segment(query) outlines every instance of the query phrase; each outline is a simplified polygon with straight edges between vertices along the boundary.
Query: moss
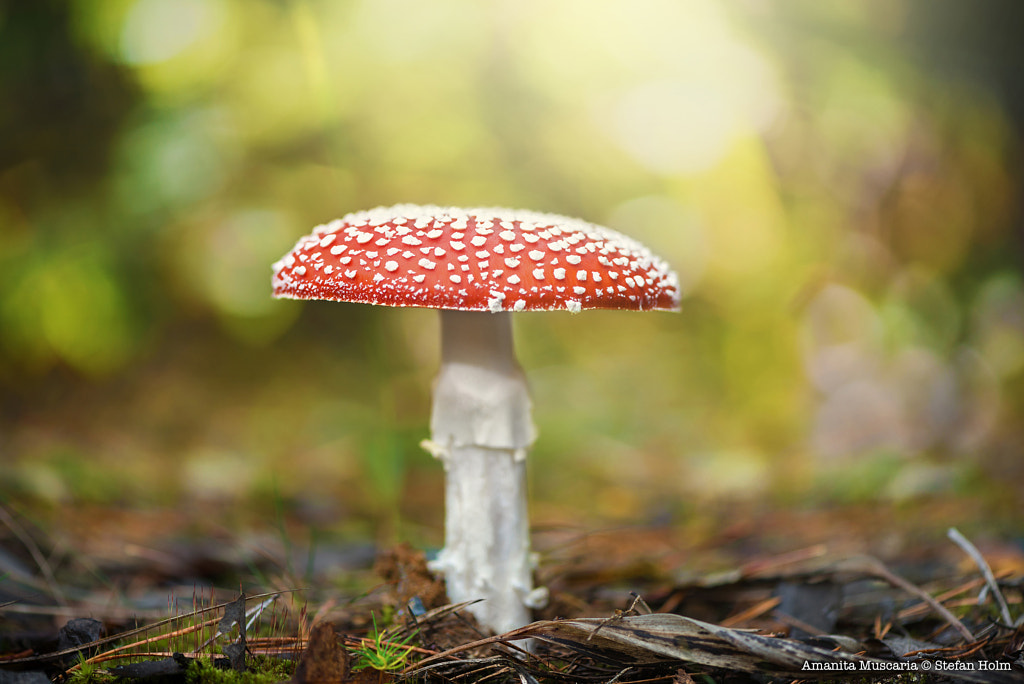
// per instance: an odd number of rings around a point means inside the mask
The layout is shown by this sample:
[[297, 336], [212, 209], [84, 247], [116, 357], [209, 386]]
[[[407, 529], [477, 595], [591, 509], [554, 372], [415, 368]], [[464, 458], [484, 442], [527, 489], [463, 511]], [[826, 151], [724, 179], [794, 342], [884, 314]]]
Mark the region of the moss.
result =
[[188, 684], [274, 684], [290, 679], [294, 669], [294, 662], [278, 658], [273, 658], [262, 656], [258, 656], [248, 660], [249, 669], [245, 672], [237, 672], [231, 669], [222, 669], [216, 666], [211, 660], [201, 659], [194, 661], [188, 668], [186, 676]]

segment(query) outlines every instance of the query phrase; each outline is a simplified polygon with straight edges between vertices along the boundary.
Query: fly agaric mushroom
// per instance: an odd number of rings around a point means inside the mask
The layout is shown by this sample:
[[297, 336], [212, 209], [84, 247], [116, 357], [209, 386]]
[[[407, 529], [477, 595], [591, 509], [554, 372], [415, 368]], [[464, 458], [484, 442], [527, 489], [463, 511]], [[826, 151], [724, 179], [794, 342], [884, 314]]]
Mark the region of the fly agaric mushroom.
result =
[[451, 602], [485, 599], [468, 608], [481, 624], [499, 634], [529, 623], [529, 609], [544, 605], [547, 590], [533, 587], [526, 498], [526, 451], [535, 439], [527, 383], [513, 351], [510, 311], [595, 309], [676, 310], [680, 301], [676, 275], [641, 244], [606, 228], [558, 215], [490, 208], [468, 209], [400, 205], [355, 213], [318, 227], [274, 266], [273, 291], [275, 297], [356, 302], [402, 307], [427, 307], [441, 309], [441, 366], [434, 387], [430, 440], [423, 443], [446, 469], [445, 545], [432, 567], [443, 572]]

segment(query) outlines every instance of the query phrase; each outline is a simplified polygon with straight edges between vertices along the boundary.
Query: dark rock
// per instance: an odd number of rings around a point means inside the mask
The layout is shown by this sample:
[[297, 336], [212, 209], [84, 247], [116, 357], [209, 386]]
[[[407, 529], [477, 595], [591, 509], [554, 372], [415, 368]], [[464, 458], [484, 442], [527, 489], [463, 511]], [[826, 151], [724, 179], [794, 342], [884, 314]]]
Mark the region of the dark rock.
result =
[[160, 660], [146, 661], [111, 668], [111, 672], [115, 677], [133, 680], [143, 680], [148, 684], [174, 684], [185, 681], [186, 673], [190, 660], [181, 654], [176, 653], [171, 657]]
[[76, 618], [69, 621], [58, 632], [58, 650], [66, 650], [87, 644], [100, 639], [103, 631], [103, 622], [92, 618]]
[[47, 675], [40, 671], [31, 671], [19, 672], [0, 670], [0, 684], [50, 684], [50, 680]]

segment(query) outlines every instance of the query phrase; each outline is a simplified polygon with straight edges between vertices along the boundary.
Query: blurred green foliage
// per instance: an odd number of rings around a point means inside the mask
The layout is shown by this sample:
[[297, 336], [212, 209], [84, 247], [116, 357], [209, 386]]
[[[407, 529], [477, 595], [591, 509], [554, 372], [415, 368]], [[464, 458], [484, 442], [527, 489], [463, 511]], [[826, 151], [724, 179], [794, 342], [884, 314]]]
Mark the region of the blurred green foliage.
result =
[[[532, 477], [539, 510], [637, 518], [727, 496], [902, 498], [933, 494], [973, 496], [1006, 513], [1024, 496], [1024, 285], [1021, 278], [1021, 92], [1002, 86], [1021, 53], [1007, 40], [1014, 3], [980, 2], [966, 18], [956, 3], [911, 0], [846, 3], [687, 0], [508, 2], [376, 0], [40, 0], [0, 3], [0, 488], [4, 498], [168, 504], [191, 497], [233, 502], [279, 490], [314, 516], [376, 515], [389, 530], [397, 508], [440, 511], [440, 468], [416, 448], [428, 421], [430, 380], [437, 358], [437, 324], [430, 312], [272, 300], [269, 266], [315, 225], [350, 211], [398, 202], [511, 206], [576, 215], [638, 237], [677, 268], [686, 294], [683, 314], [522, 315], [517, 324], [521, 358], [533, 384], [540, 434]], [[965, 64], [950, 60], [948, 38], [964, 35]]]

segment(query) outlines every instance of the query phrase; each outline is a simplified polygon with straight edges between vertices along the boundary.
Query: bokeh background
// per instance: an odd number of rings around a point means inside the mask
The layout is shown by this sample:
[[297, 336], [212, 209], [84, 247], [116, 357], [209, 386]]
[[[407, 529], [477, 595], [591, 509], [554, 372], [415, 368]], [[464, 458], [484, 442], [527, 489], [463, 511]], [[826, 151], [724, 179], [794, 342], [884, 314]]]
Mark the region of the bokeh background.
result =
[[824, 509], [853, 504], [912, 514], [926, 504], [941, 535], [950, 522], [977, 533], [1020, 535], [1024, 487], [1024, 311], [1021, 134], [1024, 129], [1024, 3], [950, 0], [514, 0], [103, 0], [9, 0], [0, 11], [0, 501], [44, 522], [93, 508], [203, 515], [226, 521], [271, 519], [283, 512], [311, 526], [356, 538], [441, 543], [442, 468], [416, 445], [427, 433], [431, 381], [439, 355], [434, 312], [271, 299], [269, 266], [315, 225], [359, 209], [401, 202], [520, 207], [581, 217], [639, 238], [678, 269], [685, 297], [681, 314], [605, 312], [518, 315], [517, 348], [532, 385], [540, 437], [531, 459], [534, 521], [589, 526], [698, 521], [703, 511], [728, 507]]

